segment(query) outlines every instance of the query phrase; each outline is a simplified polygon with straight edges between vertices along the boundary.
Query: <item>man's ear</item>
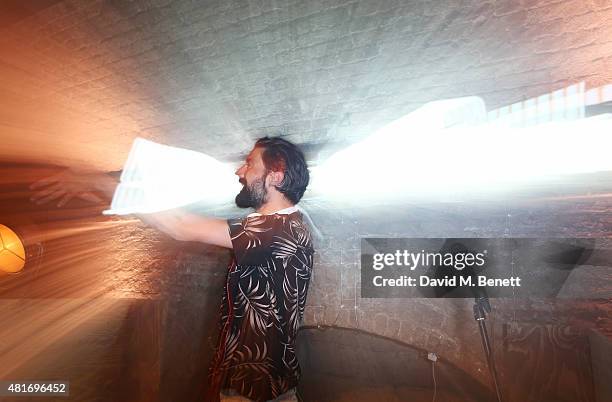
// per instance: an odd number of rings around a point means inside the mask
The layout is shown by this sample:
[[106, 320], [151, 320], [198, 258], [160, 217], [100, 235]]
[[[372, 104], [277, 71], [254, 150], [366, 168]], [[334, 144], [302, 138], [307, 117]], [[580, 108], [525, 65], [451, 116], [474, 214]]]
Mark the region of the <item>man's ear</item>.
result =
[[269, 176], [268, 174], [269, 179], [269, 183], [270, 185], [275, 187], [280, 185], [284, 178], [284, 173], [281, 171], [270, 171]]

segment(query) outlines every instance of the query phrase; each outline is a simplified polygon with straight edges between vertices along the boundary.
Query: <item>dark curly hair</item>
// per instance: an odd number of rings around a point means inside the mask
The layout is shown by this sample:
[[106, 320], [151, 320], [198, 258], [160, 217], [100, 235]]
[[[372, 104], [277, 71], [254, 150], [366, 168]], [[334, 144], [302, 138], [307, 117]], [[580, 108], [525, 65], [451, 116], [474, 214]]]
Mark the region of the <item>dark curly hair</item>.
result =
[[268, 171], [284, 171], [284, 177], [282, 181], [275, 189], [284, 194], [286, 198], [294, 204], [298, 203], [302, 197], [309, 183], [310, 176], [303, 152], [294, 144], [286, 140], [279, 137], [262, 137], [256, 141], [255, 146], [263, 148], [262, 157], [265, 166]]

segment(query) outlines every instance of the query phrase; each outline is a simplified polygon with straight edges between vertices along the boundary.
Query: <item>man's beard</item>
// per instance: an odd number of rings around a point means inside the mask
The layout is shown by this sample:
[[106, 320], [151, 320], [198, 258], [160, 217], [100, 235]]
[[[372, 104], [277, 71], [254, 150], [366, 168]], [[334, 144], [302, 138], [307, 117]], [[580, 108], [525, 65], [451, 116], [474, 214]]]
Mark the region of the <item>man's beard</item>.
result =
[[267, 174], [262, 177], [255, 180], [249, 185], [246, 185], [246, 181], [240, 180], [243, 185], [242, 189], [235, 198], [236, 205], [241, 208], [251, 208], [258, 209], [267, 201], [267, 190], [265, 187], [265, 180]]

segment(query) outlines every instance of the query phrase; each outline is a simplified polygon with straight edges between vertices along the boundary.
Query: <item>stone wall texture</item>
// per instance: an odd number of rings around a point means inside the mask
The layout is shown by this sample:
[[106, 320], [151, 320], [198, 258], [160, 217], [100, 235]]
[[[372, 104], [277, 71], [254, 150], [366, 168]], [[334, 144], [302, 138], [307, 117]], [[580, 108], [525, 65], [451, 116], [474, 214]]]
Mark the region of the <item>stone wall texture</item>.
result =
[[[65, 0], [0, 30], [0, 159], [120, 169], [135, 136], [205, 152], [220, 159], [234, 161], [261, 135], [282, 133], [290, 140], [317, 149], [352, 143], [428, 101], [472, 95], [483, 97], [489, 110], [585, 81], [587, 89], [612, 82], [612, 1], [597, 0], [417, 1], [298, 0], [199, 1], [141, 0], [135, 1]], [[359, 290], [359, 238], [365, 236], [469, 237], [474, 236], [612, 236], [609, 197], [577, 204], [497, 205], [382, 206], [379, 210], [355, 211], [313, 202], [307, 206], [324, 237], [318, 240], [315, 268], [304, 325], [348, 327], [374, 333], [433, 352], [488, 384], [485, 363], [469, 300], [362, 300]], [[99, 267], [102, 278], [73, 289], [64, 288], [63, 296], [87, 297], [99, 288], [113, 297], [168, 300], [162, 322], [161, 380], [169, 396], [184, 391], [204, 377], [205, 367], [186, 367], [192, 377], [172, 369], [196, 355], [208, 360], [223, 276], [209, 269], [223, 266], [229, 255], [213, 247], [195, 251], [137, 227], [135, 223], [109, 220], [97, 224], [89, 249], [79, 261], [80, 266]], [[600, 330], [610, 329], [610, 305], [555, 302], [500, 301], [496, 321], [525, 320], [536, 316], [546, 323], [568, 323]], [[12, 297], [58, 297], [43, 284], [26, 289], [12, 286]], [[101, 252], [100, 243], [118, 252], [112, 255]], [[72, 276], [67, 266], [56, 272]]]
[[[5, 157], [87, 163], [106, 168], [119, 168], [135, 135], [207, 152], [225, 159], [249, 149], [253, 137], [278, 132], [297, 142], [317, 144], [346, 143], [362, 137], [430, 100], [471, 95], [482, 96], [490, 110], [546, 93], [583, 80], [589, 89], [609, 82], [612, 74], [612, 2], [599, 0], [443, 1], [264, 0], [234, 1], [139, 1], [65, 0], [0, 30], [0, 93]], [[23, 137], [38, 137], [37, 147], [26, 148]]]

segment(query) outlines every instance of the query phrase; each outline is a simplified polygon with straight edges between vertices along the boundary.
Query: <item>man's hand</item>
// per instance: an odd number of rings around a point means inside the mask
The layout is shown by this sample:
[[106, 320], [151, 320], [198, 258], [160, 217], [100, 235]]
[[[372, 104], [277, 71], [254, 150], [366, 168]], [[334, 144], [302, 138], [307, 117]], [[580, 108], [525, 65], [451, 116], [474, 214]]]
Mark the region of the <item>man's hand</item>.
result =
[[117, 185], [117, 180], [106, 174], [101, 172], [92, 172], [76, 171], [68, 168], [67, 170], [40, 180], [30, 185], [30, 189], [36, 190], [30, 200], [38, 204], [45, 204], [59, 199], [57, 206], [62, 207], [72, 199], [77, 198], [94, 203], [98, 203], [110, 200]]

